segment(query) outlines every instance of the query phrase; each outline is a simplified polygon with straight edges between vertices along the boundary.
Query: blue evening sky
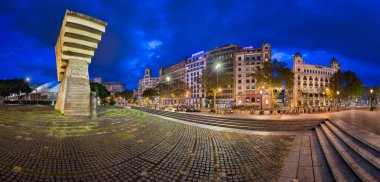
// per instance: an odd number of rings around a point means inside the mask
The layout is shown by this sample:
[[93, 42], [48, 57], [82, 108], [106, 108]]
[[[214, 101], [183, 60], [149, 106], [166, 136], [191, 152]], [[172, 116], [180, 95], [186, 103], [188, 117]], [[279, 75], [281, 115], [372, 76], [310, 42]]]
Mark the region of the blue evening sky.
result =
[[62, 1], [42, 0], [3, 0], [0, 7], [0, 79], [20, 77], [30, 77], [32, 82], [37, 84], [56, 80], [56, 72], [54, 48], [62, 21], [66, 9], [81, 12], [108, 22], [108, 27], [90, 65], [90, 77], [102, 77], [107, 81], [120, 81], [125, 83], [127, 88], [132, 89], [137, 87], [138, 79], [142, 78], [145, 68], [151, 68], [157, 77], [159, 67], [166, 67], [183, 59], [200, 50], [208, 50], [220, 45], [229, 44], [260, 47], [262, 43], [267, 42], [272, 43], [273, 57], [286, 62], [291, 67], [292, 55], [298, 51], [303, 54], [306, 62], [326, 66], [333, 56], [339, 61], [344, 71], [349, 70], [355, 71], [367, 86], [380, 85], [380, 18], [380, 1], [326, 0], [234, 0], [230, 1], [220, 0], [140, 0], [136, 1], [124, 0], [66, 0]]

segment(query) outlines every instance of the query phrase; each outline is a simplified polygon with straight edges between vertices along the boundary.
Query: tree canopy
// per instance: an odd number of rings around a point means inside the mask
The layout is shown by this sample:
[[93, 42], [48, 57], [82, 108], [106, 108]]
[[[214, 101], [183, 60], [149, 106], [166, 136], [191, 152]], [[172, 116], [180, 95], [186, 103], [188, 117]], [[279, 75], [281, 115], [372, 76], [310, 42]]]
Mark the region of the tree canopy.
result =
[[96, 92], [96, 96], [100, 98], [102, 104], [105, 104], [106, 100], [104, 99], [109, 96], [110, 96], [110, 92], [101, 84], [93, 82], [90, 82], [90, 85], [91, 91]]
[[[220, 88], [225, 88], [232, 84], [231, 77], [232, 76], [225, 71], [224, 72], [223, 64], [221, 63], [215, 62], [210, 65], [206, 67], [204, 71], [202, 76], [198, 78], [198, 83], [203, 84], [204, 84], [208, 95], [213, 95], [216, 93], [218, 93]], [[219, 65], [218, 69], [216, 68], [218, 63]]]
[[281, 62], [277, 60], [273, 60], [273, 62], [266, 62], [262, 63], [262, 66], [258, 66], [256, 67], [256, 71], [253, 75], [256, 80], [256, 88], [267, 88], [271, 89], [278, 88], [282, 88], [283, 86], [288, 90], [292, 89], [294, 82], [294, 75], [288, 67], [287, 69], [287, 65], [285, 62]]
[[18, 93], [29, 93], [33, 90], [30, 87], [29, 83], [24, 79], [11, 79], [7, 80], [0, 80], [0, 96], [5, 97], [11, 95], [9, 94]]
[[144, 90], [142, 95], [143, 97], [147, 97], [151, 98], [159, 95], [157, 90], [153, 88], [149, 88], [149, 89]]
[[133, 97], [133, 91], [131, 90], [125, 90], [122, 92], [117, 92], [115, 93], [115, 97], [119, 98], [117, 97], [122, 97], [126, 99], [132, 99]]
[[[340, 70], [339, 70], [333, 74], [330, 80], [330, 88], [333, 96], [338, 97], [338, 96], [343, 98], [355, 98], [361, 96], [361, 95], [364, 91], [363, 83], [362, 82], [358, 76], [353, 72], [349, 70], [344, 72]], [[339, 96], [337, 93], [337, 91], [339, 91]]]

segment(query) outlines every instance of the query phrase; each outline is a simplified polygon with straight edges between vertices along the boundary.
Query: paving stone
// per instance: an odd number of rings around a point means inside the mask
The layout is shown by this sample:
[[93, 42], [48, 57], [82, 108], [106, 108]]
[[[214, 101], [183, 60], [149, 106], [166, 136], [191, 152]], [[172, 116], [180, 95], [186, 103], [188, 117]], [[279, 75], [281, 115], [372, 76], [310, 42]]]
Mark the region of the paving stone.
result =
[[[62, 116], [55, 113], [52, 107], [44, 106], [0, 106], [0, 124], [4, 124], [4, 127], [0, 126], [0, 181], [212, 181], [216, 179], [220, 181], [272, 181], [279, 178], [281, 172], [282, 162], [291, 148], [294, 137], [288, 136], [274, 136], [248, 135], [224, 132], [187, 125], [168, 120], [143, 112], [131, 109], [111, 108], [98, 108], [101, 112], [97, 118], [72, 117]], [[15, 136], [22, 136], [18, 140]]]

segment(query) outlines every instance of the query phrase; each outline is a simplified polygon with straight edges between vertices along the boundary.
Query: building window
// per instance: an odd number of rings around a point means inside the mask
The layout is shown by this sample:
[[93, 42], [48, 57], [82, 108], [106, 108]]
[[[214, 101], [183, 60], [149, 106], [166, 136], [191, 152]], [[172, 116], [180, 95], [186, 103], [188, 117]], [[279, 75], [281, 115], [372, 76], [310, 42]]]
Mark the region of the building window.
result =
[[241, 68], [238, 68], [238, 71], [241, 71]]
[[248, 79], [246, 79], [246, 83], [250, 83], [250, 80]]
[[242, 83], [241, 80], [238, 80], [238, 83]]
[[298, 68], [298, 72], [300, 72], [300, 68]]
[[241, 61], [241, 57], [239, 55], [238, 60]]

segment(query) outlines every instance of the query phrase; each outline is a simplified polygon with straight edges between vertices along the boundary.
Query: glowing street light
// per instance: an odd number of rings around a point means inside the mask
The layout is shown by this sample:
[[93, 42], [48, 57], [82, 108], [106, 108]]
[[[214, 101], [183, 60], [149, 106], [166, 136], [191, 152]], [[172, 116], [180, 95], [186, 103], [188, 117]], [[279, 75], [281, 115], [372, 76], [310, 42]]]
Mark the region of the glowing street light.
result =
[[259, 92], [261, 96], [260, 102], [261, 108], [260, 106], [260, 110], [262, 110], [262, 103], [263, 91], [261, 89]]
[[371, 92], [370, 97], [370, 111], [373, 111], [374, 109], [372, 103], [372, 99], [373, 89], [370, 89], [370, 94]]
[[28, 76], [26, 79], [27, 82], [30, 82], [30, 78]]
[[340, 97], [339, 99], [340, 92], [338, 91], [336, 92], [338, 96], [338, 103], [340, 106]]
[[[221, 89], [219, 88], [218, 77], [219, 67], [220, 69], [221, 65], [220, 63], [216, 63], [216, 66], [215, 66], [217, 73], [217, 92], [220, 92]], [[218, 108], [216, 108], [216, 115], [218, 112]], [[216, 98], [216, 94], [218, 93], [215, 93], [215, 100]]]

